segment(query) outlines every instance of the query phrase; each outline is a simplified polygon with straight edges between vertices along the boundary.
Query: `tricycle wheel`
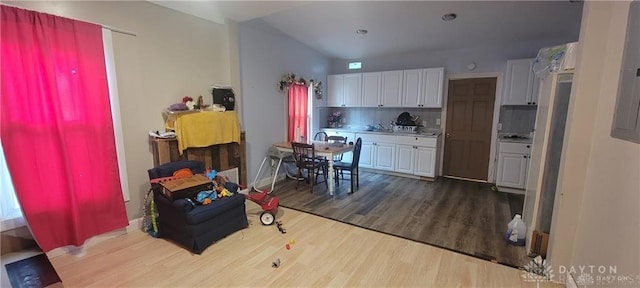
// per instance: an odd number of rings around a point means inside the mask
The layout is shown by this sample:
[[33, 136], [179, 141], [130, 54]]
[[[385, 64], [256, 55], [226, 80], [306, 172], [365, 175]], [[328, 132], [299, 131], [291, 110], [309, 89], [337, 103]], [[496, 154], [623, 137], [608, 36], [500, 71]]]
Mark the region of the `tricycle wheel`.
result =
[[271, 212], [267, 211], [263, 211], [260, 216], [260, 220], [263, 225], [267, 226], [272, 225], [275, 221], [275, 217]]

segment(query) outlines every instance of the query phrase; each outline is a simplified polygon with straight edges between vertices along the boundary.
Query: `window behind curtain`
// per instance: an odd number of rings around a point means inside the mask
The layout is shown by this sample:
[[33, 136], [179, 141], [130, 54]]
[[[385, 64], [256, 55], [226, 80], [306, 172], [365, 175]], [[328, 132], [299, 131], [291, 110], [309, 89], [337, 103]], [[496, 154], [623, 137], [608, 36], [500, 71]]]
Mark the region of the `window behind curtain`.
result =
[[0, 218], [2, 231], [9, 230], [24, 225], [24, 219], [17, 200], [12, 182], [7, 167], [2, 146], [0, 140], [0, 190], [3, 193], [0, 193]]

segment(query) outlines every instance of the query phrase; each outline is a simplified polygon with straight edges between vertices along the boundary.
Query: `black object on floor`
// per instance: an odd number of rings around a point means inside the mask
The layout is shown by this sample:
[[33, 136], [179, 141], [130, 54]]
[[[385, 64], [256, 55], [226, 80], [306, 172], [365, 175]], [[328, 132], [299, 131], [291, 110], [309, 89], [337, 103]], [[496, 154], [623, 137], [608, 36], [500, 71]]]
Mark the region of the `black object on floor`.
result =
[[56, 283], [62, 282], [54, 268], [45, 254], [40, 254], [35, 256], [4, 265], [5, 266], [12, 288], [33, 287], [46, 287]]

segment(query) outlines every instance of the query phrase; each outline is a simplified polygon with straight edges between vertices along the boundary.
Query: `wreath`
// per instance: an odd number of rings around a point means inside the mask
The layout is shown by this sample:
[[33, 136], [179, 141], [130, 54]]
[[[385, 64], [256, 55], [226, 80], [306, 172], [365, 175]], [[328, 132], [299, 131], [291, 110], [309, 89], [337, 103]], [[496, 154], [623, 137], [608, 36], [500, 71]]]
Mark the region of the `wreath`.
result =
[[294, 84], [307, 86], [312, 86], [317, 99], [322, 99], [322, 82], [311, 79], [307, 82], [304, 78], [300, 77], [297, 80], [295, 74], [289, 73], [282, 76], [281, 80], [277, 83], [277, 88], [279, 92], [284, 93], [290, 85]]

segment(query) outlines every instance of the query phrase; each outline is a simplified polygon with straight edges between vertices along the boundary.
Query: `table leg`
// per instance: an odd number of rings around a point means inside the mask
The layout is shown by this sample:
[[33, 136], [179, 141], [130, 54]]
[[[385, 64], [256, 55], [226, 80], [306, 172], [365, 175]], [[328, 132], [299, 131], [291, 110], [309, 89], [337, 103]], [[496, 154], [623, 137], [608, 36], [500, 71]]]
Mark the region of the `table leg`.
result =
[[335, 184], [334, 181], [334, 176], [333, 178], [334, 172], [333, 162], [332, 158], [328, 158], [328, 177], [330, 178], [325, 179], [328, 181], [328, 185], [329, 195], [333, 196]]

